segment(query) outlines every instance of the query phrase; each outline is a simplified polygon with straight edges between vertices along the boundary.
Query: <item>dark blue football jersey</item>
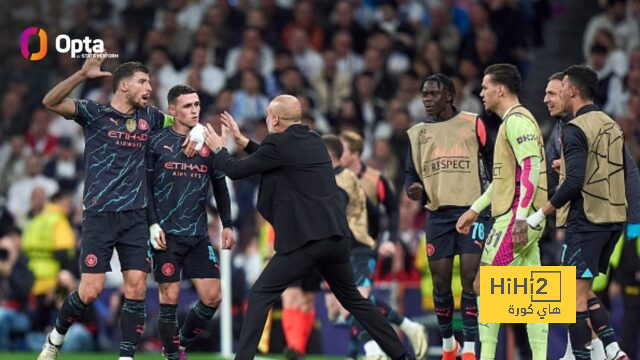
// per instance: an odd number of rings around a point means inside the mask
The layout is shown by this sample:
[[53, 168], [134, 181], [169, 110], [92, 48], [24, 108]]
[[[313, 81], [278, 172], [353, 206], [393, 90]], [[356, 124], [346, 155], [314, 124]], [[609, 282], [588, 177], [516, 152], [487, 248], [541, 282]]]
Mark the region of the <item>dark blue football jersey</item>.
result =
[[73, 119], [83, 127], [85, 139], [85, 177], [83, 203], [85, 210], [94, 211], [118, 211], [142, 209], [147, 206], [146, 178], [144, 165], [146, 144], [151, 130], [162, 129], [165, 115], [153, 106], [137, 109], [131, 114], [120, 113], [108, 104], [102, 104], [89, 100], [75, 100], [77, 110]]
[[153, 171], [153, 182], [152, 187], [157, 220], [162, 229], [167, 233], [183, 236], [203, 236], [207, 234], [207, 226], [206, 203], [210, 181], [226, 176], [221, 172], [215, 170], [213, 166], [213, 154], [205, 144], [200, 152], [191, 158], [186, 157], [181, 149], [186, 136], [178, 134], [171, 128], [166, 128], [152, 133], [148, 147], [146, 161], [147, 171]]

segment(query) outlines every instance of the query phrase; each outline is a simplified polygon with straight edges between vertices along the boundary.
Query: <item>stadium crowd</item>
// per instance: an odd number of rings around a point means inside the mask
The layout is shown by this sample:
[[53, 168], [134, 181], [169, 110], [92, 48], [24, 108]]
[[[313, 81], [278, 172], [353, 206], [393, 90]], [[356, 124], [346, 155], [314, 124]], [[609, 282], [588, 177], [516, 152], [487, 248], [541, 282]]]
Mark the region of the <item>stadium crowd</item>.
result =
[[[119, 57], [105, 60], [103, 67], [108, 72], [124, 61], [140, 61], [149, 66], [153, 90], [151, 104], [166, 112], [168, 89], [181, 82], [196, 88], [202, 105], [201, 121], [219, 125], [219, 113], [229, 110], [244, 132], [257, 142], [268, 135], [264, 120], [268, 100], [280, 94], [293, 94], [302, 102], [304, 122], [322, 134], [355, 131], [365, 139], [360, 157], [366, 165], [379, 170], [391, 182], [399, 212], [398, 239], [389, 239], [388, 224], [382, 224], [382, 240], [397, 240], [395, 255], [381, 264], [375, 276], [386, 281], [417, 283], [423, 273], [416, 266], [424, 256], [424, 210], [404, 194], [404, 165], [409, 145], [407, 130], [426, 116], [420, 90], [422, 80], [433, 73], [444, 73], [453, 79], [456, 89], [455, 107], [482, 114], [493, 137], [500, 120], [484, 112], [479, 95], [482, 73], [489, 64], [504, 62], [516, 64], [525, 80], [535, 62], [531, 50], [543, 44], [542, 26], [553, 11], [548, 0], [279, 0], [107, 0], [7, 0], [0, 5], [0, 349], [38, 350], [65, 296], [76, 287], [79, 275], [78, 254], [82, 222], [83, 134], [81, 127], [45, 109], [40, 103], [48, 89], [80, 68], [83, 61], [55, 51], [53, 40], [58, 34], [104, 40], [106, 51]], [[599, 74], [599, 89], [596, 103], [619, 123], [636, 162], [640, 160], [640, 1], [608, 0], [587, 25], [583, 42], [584, 62]], [[246, 291], [259, 274], [268, 251], [269, 229], [254, 209], [258, 178], [232, 182], [232, 208], [238, 243], [233, 251], [234, 283], [234, 314], [240, 322]], [[95, 305], [69, 332], [63, 351], [113, 349], [116, 343], [121, 279], [115, 271], [106, 284], [114, 290], [106, 301]], [[640, 293], [625, 289], [640, 289], [640, 256], [635, 242], [627, 242], [609, 282], [609, 294], [625, 298], [625, 319], [639, 316]], [[49, 35], [49, 52], [43, 60], [31, 63], [20, 55], [18, 39], [22, 29], [32, 26], [42, 27]], [[110, 77], [82, 85], [71, 96], [108, 103], [113, 93]], [[541, 243], [542, 265], [558, 265], [563, 234], [550, 225]], [[213, 200], [209, 212], [209, 230], [215, 244], [221, 230]], [[151, 320], [146, 348], [159, 349]], [[545, 113], [535, 116], [549, 127], [556, 121]], [[637, 358], [631, 349], [626, 349], [631, 358]]]

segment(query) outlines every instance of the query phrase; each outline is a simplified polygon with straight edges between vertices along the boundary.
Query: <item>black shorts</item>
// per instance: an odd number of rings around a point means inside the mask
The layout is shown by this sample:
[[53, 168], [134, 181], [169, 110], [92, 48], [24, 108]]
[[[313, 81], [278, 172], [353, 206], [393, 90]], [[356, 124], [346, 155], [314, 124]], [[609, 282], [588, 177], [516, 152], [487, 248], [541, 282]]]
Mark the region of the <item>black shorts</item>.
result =
[[212, 245], [208, 236], [193, 237], [172, 235], [167, 233], [166, 237], [167, 249], [163, 251], [153, 250], [153, 269], [155, 280], [159, 283], [166, 283], [179, 282], [182, 270], [182, 278], [220, 278], [218, 255]]
[[151, 256], [149, 240], [149, 229], [146, 216], [146, 209], [138, 209], [116, 212], [105, 212], [85, 211], [83, 215], [83, 223], [80, 262], [81, 273], [104, 273], [111, 270], [110, 265], [114, 246], [117, 250], [122, 271], [131, 270], [139, 270], [149, 273], [151, 268]]
[[591, 279], [595, 277], [600, 273], [606, 273], [608, 269], [612, 253], [622, 233], [621, 229], [616, 231], [572, 232], [566, 232], [561, 257], [561, 265], [566, 266], [576, 266], [576, 278], [581, 279]]
[[370, 287], [373, 283], [373, 276], [376, 266], [376, 255], [375, 251], [368, 247], [364, 246], [359, 246], [351, 248], [351, 263], [356, 286], [361, 287]]
[[431, 261], [454, 256], [457, 254], [482, 254], [485, 241], [491, 229], [492, 220], [491, 217], [483, 213], [472, 226], [468, 235], [458, 233], [456, 229], [456, 224], [458, 219], [467, 209], [457, 209], [455, 210], [447, 210], [446, 214], [430, 212], [427, 219], [426, 229], [427, 255]]
[[314, 268], [302, 277], [292, 283], [289, 287], [297, 287], [301, 288], [305, 292], [315, 292], [321, 290], [322, 277], [320, 273], [317, 269]]

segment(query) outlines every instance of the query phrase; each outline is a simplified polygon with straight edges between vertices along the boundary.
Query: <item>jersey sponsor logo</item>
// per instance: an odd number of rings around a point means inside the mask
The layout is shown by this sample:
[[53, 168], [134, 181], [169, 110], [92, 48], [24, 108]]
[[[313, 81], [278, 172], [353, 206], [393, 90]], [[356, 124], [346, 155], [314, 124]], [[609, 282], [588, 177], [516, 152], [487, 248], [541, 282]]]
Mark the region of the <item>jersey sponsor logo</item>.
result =
[[128, 119], [127, 119], [125, 124], [126, 130], [130, 132], [134, 132], [135, 131], [137, 127], [137, 123], [135, 119], [134, 118], [130, 118]]
[[85, 258], [85, 265], [90, 268], [92, 268], [96, 266], [98, 262], [97, 256], [93, 254], [88, 254]]
[[435, 251], [435, 246], [432, 244], [427, 244], [427, 256], [429, 256], [429, 257], [433, 255]]
[[164, 165], [165, 169], [169, 170], [188, 171], [192, 171], [202, 173], [208, 173], [208, 166], [203, 164], [194, 164], [179, 162], [166, 162]]
[[166, 276], [170, 276], [174, 274], [175, 270], [174, 264], [166, 262], [168, 263], [164, 263], [161, 268], [162, 274]]
[[211, 153], [211, 151], [207, 145], [203, 145], [199, 153], [200, 156], [205, 158], [209, 156]]
[[534, 134], [525, 134], [527, 135], [523, 135], [517, 138], [517, 143], [520, 144], [524, 143], [525, 142], [532, 141], [536, 140], [536, 135]]
[[171, 152], [173, 152], [173, 145], [169, 146], [170, 145], [163, 145], [163, 149], [164, 148], [170, 151]]
[[145, 131], [149, 129], [149, 125], [147, 121], [143, 118], [139, 118], [141, 119], [138, 119], [138, 128], [141, 130]]
[[122, 131], [111, 130], [106, 134], [111, 138], [116, 139], [116, 145], [128, 147], [143, 147], [148, 138], [148, 135], [143, 133], [139, 134], [133, 133], [129, 133]]

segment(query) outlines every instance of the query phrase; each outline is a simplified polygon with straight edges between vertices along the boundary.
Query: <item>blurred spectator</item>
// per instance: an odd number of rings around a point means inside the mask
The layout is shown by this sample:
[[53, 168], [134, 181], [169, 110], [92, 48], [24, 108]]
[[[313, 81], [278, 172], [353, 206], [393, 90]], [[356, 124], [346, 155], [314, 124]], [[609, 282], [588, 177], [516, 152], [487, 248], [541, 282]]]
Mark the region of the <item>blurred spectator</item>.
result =
[[0, 139], [6, 139], [9, 134], [21, 133], [25, 131], [28, 125], [24, 117], [25, 115], [23, 111], [21, 111], [22, 107], [22, 99], [16, 92], [6, 92], [2, 98], [0, 113]]
[[70, 193], [58, 192], [51, 197], [51, 201], [47, 203], [43, 212], [33, 218], [26, 226], [23, 233], [22, 249], [29, 260], [29, 268], [35, 277], [35, 282], [30, 292], [36, 296], [52, 295], [58, 284], [58, 274], [63, 269], [70, 271], [77, 271], [75, 261], [76, 240], [68, 218], [72, 209], [72, 198]]
[[409, 145], [409, 140], [407, 130], [412, 126], [410, 114], [408, 110], [400, 105], [393, 105], [393, 99], [389, 107], [389, 117], [391, 124], [391, 133], [389, 141], [392, 153], [396, 156], [397, 160], [398, 172], [395, 178], [394, 184], [396, 189], [402, 189], [404, 180], [404, 165], [408, 153]]
[[0, 237], [0, 351], [7, 351], [11, 349], [10, 344], [10, 334], [15, 333], [23, 335], [29, 330], [30, 324], [30, 320], [27, 311], [27, 307], [30, 291], [34, 281], [34, 277], [28, 267], [28, 261], [25, 255], [20, 249], [20, 236], [15, 232], [4, 233]]
[[209, 7], [204, 15], [200, 26], [196, 32], [194, 38], [194, 45], [199, 46], [204, 46], [209, 50], [213, 52], [215, 64], [217, 66], [224, 66], [224, 62], [228, 50], [236, 41], [240, 34], [234, 33], [233, 29], [225, 26], [225, 19], [222, 7], [214, 5]]
[[30, 149], [26, 145], [26, 141], [23, 135], [16, 134], [9, 137], [8, 141], [4, 142], [0, 148], [0, 196], [4, 197], [7, 193], [9, 187], [24, 175], [26, 159], [30, 153]]
[[437, 1], [431, 1], [429, 7], [430, 21], [429, 26], [423, 28], [418, 37], [417, 44], [423, 44], [429, 41], [435, 41], [441, 50], [444, 60], [449, 67], [455, 66], [456, 58], [461, 42], [461, 36], [456, 26], [452, 23], [448, 9], [444, 3]]
[[[516, 8], [518, 3], [510, 0], [488, 0], [490, 11], [490, 20], [491, 26], [496, 35], [495, 39], [497, 43], [497, 53], [501, 54], [505, 57], [505, 61], [515, 64], [525, 78], [528, 61], [528, 55], [529, 42], [523, 18]], [[481, 67], [482, 71], [486, 67]]]
[[471, 28], [467, 34], [463, 36], [459, 51], [459, 57], [471, 57], [475, 53], [476, 39], [477, 33], [483, 30], [491, 30], [491, 25], [489, 19], [489, 7], [485, 2], [479, 1], [474, 1], [470, 3], [469, 15]]
[[[156, 13], [155, 26], [157, 37], [160, 42], [156, 45], [167, 44], [171, 44], [171, 46], [167, 48], [174, 63], [182, 64], [184, 61], [191, 47], [191, 43], [192, 37], [190, 31], [184, 28], [177, 23], [175, 10], [166, 9]], [[149, 39], [147, 38], [145, 42], [150, 43]], [[147, 33], [151, 34], [152, 32]]]
[[324, 43], [324, 32], [322, 28], [315, 23], [314, 16], [314, 5], [312, 1], [306, 0], [301, 0], [296, 3], [293, 15], [293, 21], [287, 24], [282, 31], [281, 39], [282, 43], [285, 47], [290, 48], [294, 29], [299, 28], [303, 29], [307, 33], [310, 45], [317, 51], [321, 51]]
[[259, 58], [258, 60], [259, 53], [253, 50], [248, 48], [243, 48], [238, 56], [235, 73], [231, 75], [227, 72], [227, 86], [232, 89], [236, 90], [240, 88], [242, 83], [242, 73], [245, 71], [254, 71], [260, 73], [259, 62]]
[[393, 78], [387, 73], [386, 62], [381, 51], [373, 48], [368, 48], [364, 54], [364, 71], [369, 72], [373, 75], [374, 85], [373, 83], [375, 95], [386, 101], [392, 97], [396, 89], [396, 84]]
[[398, 177], [401, 170], [402, 172], [399, 160], [393, 150], [388, 138], [381, 136], [373, 140], [373, 148], [371, 156], [365, 163], [371, 167], [380, 170], [383, 176], [387, 178], [391, 183], [396, 184], [398, 183]]
[[353, 40], [351, 34], [346, 31], [339, 31], [334, 34], [332, 42], [337, 59], [337, 69], [350, 77], [354, 77], [363, 70], [364, 64], [362, 57], [353, 51], [352, 47]]
[[55, 154], [50, 160], [46, 162], [43, 171], [43, 175], [49, 178], [56, 180], [60, 188], [67, 191], [72, 192], [77, 188], [79, 183], [82, 181], [84, 164], [82, 156], [76, 154], [73, 145], [72, 139], [68, 137], [61, 137], [58, 141], [58, 147]]
[[359, 128], [359, 132], [364, 134], [365, 144], [362, 156], [366, 158], [371, 155], [373, 136], [375, 130], [378, 125], [383, 122], [386, 114], [386, 102], [382, 99], [376, 96], [374, 92], [375, 88], [375, 81], [374, 74], [368, 71], [364, 71], [355, 78], [355, 87], [354, 100], [360, 116], [356, 119], [357, 123], [355, 125]]
[[262, 91], [262, 81], [259, 75], [255, 71], [247, 70], [242, 71], [242, 84], [241, 89], [235, 92], [233, 96], [233, 102], [231, 108], [231, 113], [237, 120], [239, 125], [243, 125], [248, 122], [255, 123], [259, 119], [265, 116], [267, 107], [269, 101]]
[[397, 0], [397, 12], [398, 16], [402, 21], [407, 23], [411, 25], [414, 29], [418, 29], [423, 26], [421, 23], [426, 12], [424, 6], [420, 0]]
[[322, 134], [329, 133], [331, 132], [331, 129], [328, 120], [314, 104], [312, 100], [308, 95], [300, 94], [296, 96], [300, 102], [301, 106], [301, 111], [303, 115], [303, 121], [305, 117], [307, 118], [311, 118], [311, 123], [309, 127], [313, 129]]
[[[89, 91], [86, 96], [87, 99], [95, 101], [99, 103], [104, 104], [110, 103], [111, 99], [113, 95], [112, 86], [112, 79], [109, 77], [105, 77], [100, 80], [100, 85], [97, 87]], [[52, 126], [50, 121], [49, 126], [49, 131], [51, 131]], [[54, 136], [56, 135], [50, 134]]]
[[7, 197], [7, 207], [16, 219], [23, 219], [29, 210], [31, 196], [34, 189], [40, 186], [48, 197], [52, 196], [59, 188], [57, 182], [42, 175], [42, 158], [37, 155], [31, 155], [26, 159], [25, 175], [10, 186]]
[[330, 118], [334, 118], [337, 114], [338, 110], [343, 99], [348, 98], [351, 94], [351, 79], [348, 74], [340, 71], [337, 65], [337, 59], [335, 51], [328, 49], [323, 52], [323, 67], [318, 75], [310, 81], [318, 97], [319, 102], [317, 105], [321, 112]]
[[[394, 98], [400, 101], [404, 110], [408, 110], [411, 116], [409, 120], [413, 123], [422, 122], [426, 115], [422, 101], [422, 97], [420, 89], [421, 80], [417, 78], [415, 72], [410, 71], [401, 75], [397, 91]], [[390, 112], [393, 111], [391, 103], [389, 107]]]
[[279, 80], [281, 87], [281, 92], [284, 94], [289, 94], [294, 96], [303, 95], [307, 95], [307, 84], [306, 80], [299, 69], [295, 67], [289, 67], [280, 72]]
[[453, 74], [453, 69], [446, 62], [442, 50], [437, 42], [433, 41], [429, 41], [424, 44], [418, 55], [422, 57], [422, 58], [428, 65], [430, 73], [443, 73], [449, 75]]
[[627, 54], [640, 45], [640, 32], [638, 24], [635, 20], [626, 16], [627, 6], [627, 0], [607, 0], [605, 11], [591, 18], [588, 23], [585, 30], [583, 42], [583, 53], [585, 58], [588, 58], [591, 47], [593, 44], [597, 31], [602, 28], [609, 30], [614, 36], [617, 47], [624, 51]]
[[395, 47], [410, 52], [414, 45], [413, 40], [414, 32], [412, 27], [397, 16], [397, 4], [393, 1], [382, 1], [377, 8], [377, 20], [372, 32], [381, 31], [390, 35]]
[[607, 101], [603, 109], [606, 113], [613, 117], [624, 116], [627, 112], [627, 105], [631, 95], [640, 93], [640, 68], [636, 68], [629, 71], [629, 72], [624, 79], [624, 82], [622, 87], [612, 85], [609, 89]]
[[503, 56], [502, 53], [498, 52], [498, 39], [495, 33], [490, 29], [484, 29], [477, 32], [475, 40], [474, 52], [471, 55], [471, 60], [478, 68], [482, 73], [485, 68], [492, 64], [506, 61]]
[[201, 89], [210, 96], [214, 96], [225, 86], [226, 78], [223, 70], [213, 65], [212, 59], [208, 59], [207, 50], [204, 46], [198, 46], [191, 49], [191, 60], [188, 66], [184, 67], [178, 75], [178, 83], [186, 83], [189, 76], [195, 76], [199, 77], [201, 84]]
[[27, 223], [32, 219], [38, 215], [41, 214], [44, 209], [45, 205], [48, 200], [48, 196], [43, 188], [39, 186], [37, 186], [32, 190], [31, 194], [28, 212], [27, 213], [26, 218], [16, 218], [21, 228], [24, 228]]
[[301, 28], [292, 28], [290, 34], [290, 41], [289, 48], [291, 51], [296, 65], [308, 80], [317, 76], [321, 72], [323, 65], [323, 60], [319, 53], [310, 47], [308, 36], [306, 32]]
[[233, 76], [236, 72], [240, 70], [240, 57], [241, 53], [246, 56], [244, 50], [248, 49], [254, 52], [259, 65], [258, 64], [258, 69], [263, 77], [267, 76], [274, 70], [274, 56], [272, 51], [269, 46], [264, 43], [259, 29], [255, 28], [246, 28], [243, 33], [243, 39], [241, 45], [231, 49], [226, 58], [225, 65], [225, 71], [228, 77]]
[[25, 136], [28, 145], [34, 154], [36, 154], [47, 157], [53, 153], [57, 145], [57, 138], [48, 133], [51, 113], [43, 108], [36, 108], [31, 115], [31, 120], [28, 132]]
[[262, 0], [260, 3], [259, 13], [263, 14], [266, 27], [264, 30], [264, 39], [270, 46], [275, 47], [281, 46], [281, 36], [283, 28], [292, 20], [292, 15], [291, 11], [280, 6], [276, 0]]
[[454, 99], [454, 105], [458, 110], [472, 112], [478, 114], [482, 113], [483, 109], [483, 105], [479, 98], [472, 93], [474, 87], [465, 85], [461, 78], [457, 77], [452, 77], [456, 92]]
[[333, 39], [335, 34], [340, 31], [345, 31], [349, 33], [353, 42], [353, 49], [355, 52], [360, 54], [364, 52], [366, 42], [368, 35], [367, 31], [355, 20], [352, 4], [348, 1], [343, 0], [336, 2], [332, 15], [330, 31], [327, 37]]

